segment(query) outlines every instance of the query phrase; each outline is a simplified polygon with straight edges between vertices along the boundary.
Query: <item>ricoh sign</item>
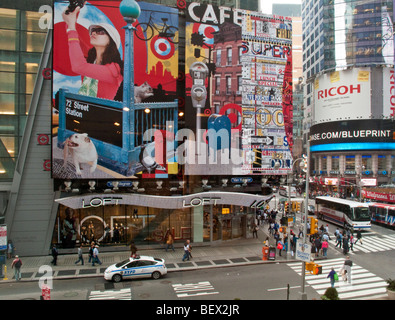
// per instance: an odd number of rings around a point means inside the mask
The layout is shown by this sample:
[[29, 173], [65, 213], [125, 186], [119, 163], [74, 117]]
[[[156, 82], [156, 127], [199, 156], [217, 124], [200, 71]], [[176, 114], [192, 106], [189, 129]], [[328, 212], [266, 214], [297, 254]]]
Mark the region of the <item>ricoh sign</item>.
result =
[[319, 122], [336, 121], [342, 119], [369, 119], [371, 112], [371, 85], [370, 72], [368, 68], [358, 69], [354, 69], [350, 70], [338, 71], [331, 73], [325, 74], [317, 78], [314, 83], [314, 121]]
[[349, 86], [344, 85], [337, 87], [332, 87], [328, 89], [320, 90], [318, 92], [318, 100], [327, 98], [331, 97], [342, 96], [346, 96], [354, 94], [360, 94], [361, 92], [361, 85], [359, 84], [357, 85], [347, 85]]

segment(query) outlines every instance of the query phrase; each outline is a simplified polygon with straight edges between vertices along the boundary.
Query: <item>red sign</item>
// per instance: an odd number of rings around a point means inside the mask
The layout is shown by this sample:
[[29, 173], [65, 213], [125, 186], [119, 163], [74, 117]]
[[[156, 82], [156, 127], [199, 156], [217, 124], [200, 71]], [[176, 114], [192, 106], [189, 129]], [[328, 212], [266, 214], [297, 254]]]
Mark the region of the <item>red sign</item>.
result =
[[44, 285], [42, 287], [42, 294], [43, 300], [50, 300], [50, 288], [48, 286]]
[[373, 199], [377, 201], [381, 201], [395, 203], [395, 194], [389, 194], [376, 192], [370, 191], [362, 190], [362, 193], [363, 197], [370, 199]]

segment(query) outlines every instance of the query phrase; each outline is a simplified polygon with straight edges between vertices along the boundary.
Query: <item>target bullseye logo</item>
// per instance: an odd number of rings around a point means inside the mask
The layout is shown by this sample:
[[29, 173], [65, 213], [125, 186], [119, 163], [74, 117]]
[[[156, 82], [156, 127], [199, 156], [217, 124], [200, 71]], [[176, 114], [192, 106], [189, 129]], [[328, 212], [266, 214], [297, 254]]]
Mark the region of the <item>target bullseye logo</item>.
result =
[[37, 138], [38, 144], [41, 145], [48, 145], [49, 143], [49, 135], [47, 134], [39, 134]]
[[218, 26], [202, 24], [195, 23], [193, 26], [193, 33], [198, 33], [204, 36], [204, 43], [208, 46], [213, 46], [214, 44], [214, 37], [213, 33], [219, 31], [219, 27]]
[[51, 171], [51, 160], [46, 159], [46, 160], [43, 161], [43, 170], [46, 171]]
[[174, 55], [175, 49], [174, 44], [170, 42], [167, 38], [160, 37], [157, 35], [152, 38], [151, 43], [151, 50], [156, 57], [160, 59], [165, 60], [170, 58]]

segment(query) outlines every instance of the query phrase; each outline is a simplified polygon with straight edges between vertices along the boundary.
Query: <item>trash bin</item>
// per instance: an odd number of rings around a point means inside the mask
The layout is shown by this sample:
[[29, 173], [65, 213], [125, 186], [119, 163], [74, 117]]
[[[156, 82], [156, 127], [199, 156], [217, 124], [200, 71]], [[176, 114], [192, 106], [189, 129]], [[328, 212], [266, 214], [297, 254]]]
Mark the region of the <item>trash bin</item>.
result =
[[268, 259], [271, 260], [275, 260], [276, 254], [276, 248], [274, 247], [270, 247], [269, 250], [269, 255]]
[[269, 253], [269, 247], [264, 246], [262, 249], [262, 253], [263, 255], [262, 260], [266, 261], [267, 259], [268, 261]]

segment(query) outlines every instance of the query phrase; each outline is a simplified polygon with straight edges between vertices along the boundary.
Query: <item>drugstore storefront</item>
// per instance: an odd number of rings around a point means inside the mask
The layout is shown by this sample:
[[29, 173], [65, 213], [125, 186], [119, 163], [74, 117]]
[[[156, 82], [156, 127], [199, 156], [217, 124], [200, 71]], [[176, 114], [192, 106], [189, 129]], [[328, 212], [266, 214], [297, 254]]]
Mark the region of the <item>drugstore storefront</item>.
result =
[[245, 238], [249, 238], [253, 235], [250, 230], [255, 218], [256, 210], [265, 206], [271, 197], [267, 196], [230, 192], [205, 192], [184, 196], [174, 196], [170, 197], [133, 194], [92, 194], [58, 199], [59, 207], [52, 242], [63, 248], [72, 248], [79, 244], [88, 245], [92, 240], [104, 246], [128, 245], [132, 240], [135, 244], [153, 246], [164, 244], [169, 232], [173, 235], [175, 242], [183, 243], [188, 238], [194, 243], [212, 243], [229, 240]]

